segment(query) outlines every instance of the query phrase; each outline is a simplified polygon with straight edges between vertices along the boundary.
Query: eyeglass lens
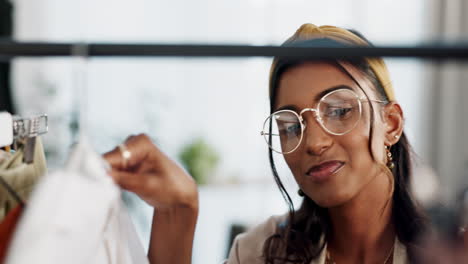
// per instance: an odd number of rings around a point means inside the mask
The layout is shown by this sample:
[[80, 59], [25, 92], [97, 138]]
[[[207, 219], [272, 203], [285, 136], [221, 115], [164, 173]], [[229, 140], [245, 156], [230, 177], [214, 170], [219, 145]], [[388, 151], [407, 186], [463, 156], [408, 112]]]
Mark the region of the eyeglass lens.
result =
[[[324, 96], [319, 102], [317, 106], [317, 120], [324, 130], [329, 133], [335, 135], [342, 135], [352, 130], [357, 124], [361, 116], [361, 103], [358, 97], [352, 90], [342, 89], [330, 93]], [[275, 151], [281, 153], [287, 153], [296, 149], [299, 145], [303, 136], [303, 131], [300, 119], [298, 114], [291, 110], [282, 110], [272, 114], [265, 122], [263, 133], [268, 144]]]

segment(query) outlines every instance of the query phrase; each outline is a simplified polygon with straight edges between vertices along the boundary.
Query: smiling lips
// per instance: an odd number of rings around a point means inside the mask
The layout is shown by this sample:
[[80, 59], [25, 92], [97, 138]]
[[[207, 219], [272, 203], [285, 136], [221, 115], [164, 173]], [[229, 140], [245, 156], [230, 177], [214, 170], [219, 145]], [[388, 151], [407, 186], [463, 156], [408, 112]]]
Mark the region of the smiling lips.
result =
[[332, 160], [334, 161], [330, 161], [324, 162], [318, 165], [314, 166], [307, 171], [306, 175], [310, 176], [314, 181], [318, 182], [322, 182], [327, 180], [331, 177], [330, 176], [336, 173], [343, 167], [345, 163], [340, 161]]

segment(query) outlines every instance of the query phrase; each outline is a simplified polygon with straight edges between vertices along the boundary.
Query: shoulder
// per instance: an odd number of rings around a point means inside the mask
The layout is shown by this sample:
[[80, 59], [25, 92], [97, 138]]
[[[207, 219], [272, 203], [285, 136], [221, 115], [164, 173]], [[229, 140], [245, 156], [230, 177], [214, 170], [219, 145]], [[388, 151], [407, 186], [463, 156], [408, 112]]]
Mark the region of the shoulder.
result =
[[288, 214], [284, 214], [277, 216], [272, 216], [262, 223], [249, 230], [248, 232], [238, 235], [234, 241], [233, 245], [230, 251], [229, 258], [227, 264], [242, 264], [246, 263], [253, 264], [257, 264], [264, 263], [262, 256], [263, 254], [263, 247], [266, 240], [268, 238], [272, 235], [275, 234], [279, 226], [285, 225], [287, 220]]

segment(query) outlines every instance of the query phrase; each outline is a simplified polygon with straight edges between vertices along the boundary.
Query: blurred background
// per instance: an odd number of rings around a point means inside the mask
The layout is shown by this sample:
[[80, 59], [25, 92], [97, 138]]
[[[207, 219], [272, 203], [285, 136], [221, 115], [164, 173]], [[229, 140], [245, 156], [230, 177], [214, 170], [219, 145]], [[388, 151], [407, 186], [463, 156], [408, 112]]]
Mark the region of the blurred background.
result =
[[[50, 129], [44, 140], [50, 171], [63, 165], [80, 129], [84, 129], [97, 152], [108, 151], [131, 134], [145, 132], [171, 157], [186, 167], [200, 184], [200, 214], [196, 234], [193, 262], [197, 264], [220, 263], [226, 257], [232, 235], [275, 214], [286, 213], [287, 207], [273, 181], [267, 157], [267, 146], [260, 135], [263, 122], [268, 114], [268, 76], [271, 59], [251, 58], [226, 59], [160, 58], [108, 58], [90, 59], [85, 62], [70, 58], [17, 59], [0, 63], [1, 109], [24, 116], [45, 113], [49, 115]], [[185, 0], [97, 0], [70, 1], [66, 0], [0, 0], [0, 38], [23, 41], [134, 43], [186, 43], [269, 45], [279, 45], [303, 23], [329, 24], [358, 30], [376, 45], [413, 45], [435, 42], [466, 42], [468, 34], [468, 2], [461, 0], [380, 0], [330, 0], [326, 1], [296, 0], [240, 0], [236, 1], [208, 0], [189, 1]], [[387, 59], [397, 96], [406, 116], [406, 130], [416, 154], [414, 189], [421, 201], [427, 205], [436, 200], [449, 204], [463, 187], [468, 185], [468, 139], [468, 109], [467, 68], [465, 64], [454, 62], [434, 62], [411, 59]], [[145, 247], [148, 242], [152, 209], [127, 192], [124, 196]], [[297, 205], [300, 201], [294, 181], [283, 163], [280, 174]], [[85, 76], [85, 86], [77, 85], [78, 76]]]

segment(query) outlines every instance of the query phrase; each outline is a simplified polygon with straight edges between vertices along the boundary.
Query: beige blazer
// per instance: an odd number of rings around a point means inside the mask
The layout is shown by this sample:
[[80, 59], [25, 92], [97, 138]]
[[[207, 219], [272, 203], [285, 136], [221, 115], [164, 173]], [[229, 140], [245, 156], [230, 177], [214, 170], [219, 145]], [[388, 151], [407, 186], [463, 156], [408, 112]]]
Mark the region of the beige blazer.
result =
[[[44, 149], [40, 137], [37, 137], [34, 153], [34, 162], [31, 164], [27, 164], [23, 163], [24, 151], [21, 149], [10, 157], [0, 161], [0, 175], [15, 191], [23, 200], [28, 200], [30, 195], [36, 184], [47, 171]], [[9, 193], [3, 189], [3, 186], [0, 186], [0, 222], [7, 215], [9, 211], [17, 206], [17, 203]]]
[[[286, 219], [286, 215], [280, 216], [272, 216], [266, 221], [247, 232], [237, 236], [230, 251], [229, 257], [225, 264], [264, 264], [264, 261], [262, 257], [264, 241], [275, 232], [278, 225]], [[396, 239], [393, 257], [393, 264], [409, 264], [405, 246]], [[324, 264], [326, 255], [326, 244], [325, 248], [317, 259], [311, 261], [310, 264]]]

